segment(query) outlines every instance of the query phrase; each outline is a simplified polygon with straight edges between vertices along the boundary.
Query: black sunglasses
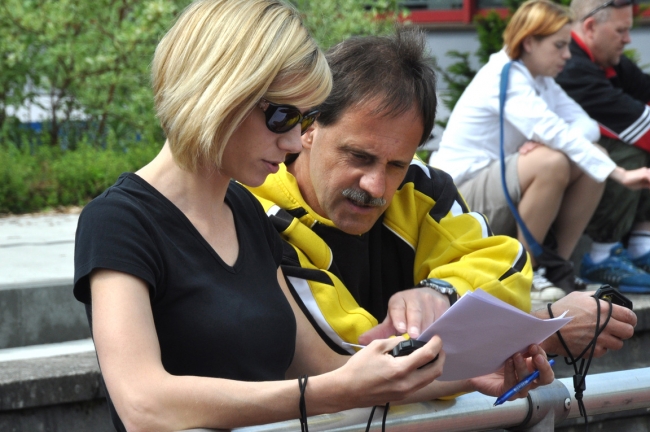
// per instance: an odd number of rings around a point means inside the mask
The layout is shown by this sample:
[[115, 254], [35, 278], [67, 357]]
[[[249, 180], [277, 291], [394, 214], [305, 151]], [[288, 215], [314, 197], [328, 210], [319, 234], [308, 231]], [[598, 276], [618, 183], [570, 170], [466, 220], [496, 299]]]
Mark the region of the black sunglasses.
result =
[[601, 10], [606, 9], [604, 8], [611, 7], [618, 8], [637, 4], [639, 0], [610, 0], [597, 7], [590, 12], [581, 19], [583, 22], [590, 17], [594, 15]]
[[313, 110], [304, 114], [297, 108], [291, 105], [280, 105], [272, 103], [262, 98], [259, 104], [259, 108], [265, 112], [267, 128], [271, 131], [278, 134], [287, 132], [299, 124], [301, 128], [301, 135], [305, 133], [308, 128], [313, 124], [320, 114], [320, 110]]

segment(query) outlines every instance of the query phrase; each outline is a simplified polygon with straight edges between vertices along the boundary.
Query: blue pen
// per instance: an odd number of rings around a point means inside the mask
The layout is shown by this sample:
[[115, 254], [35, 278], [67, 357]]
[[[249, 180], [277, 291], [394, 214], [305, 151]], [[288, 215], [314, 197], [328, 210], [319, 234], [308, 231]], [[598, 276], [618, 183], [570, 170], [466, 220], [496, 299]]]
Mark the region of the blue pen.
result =
[[[517, 393], [530, 384], [539, 377], [539, 370], [536, 370], [521, 381], [498, 398], [494, 404], [495, 407], [502, 404]], [[549, 363], [552, 367], [554, 364], [554, 359], [550, 359]]]

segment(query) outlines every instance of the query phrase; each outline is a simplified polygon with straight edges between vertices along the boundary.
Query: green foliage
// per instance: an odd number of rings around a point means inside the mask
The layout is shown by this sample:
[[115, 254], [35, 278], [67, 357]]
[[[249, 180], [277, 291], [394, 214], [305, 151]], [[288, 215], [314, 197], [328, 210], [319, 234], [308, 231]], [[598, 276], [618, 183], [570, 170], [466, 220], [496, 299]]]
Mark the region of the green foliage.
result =
[[643, 70], [647, 72], [648, 71], [650, 71], [650, 64], [641, 64], [641, 57], [637, 50], [633, 48], [629, 48], [624, 50], [624, 55], [626, 56], [635, 63]]
[[367, 1], [353, 0], [290, 0], [302, 12], [305, 25], [322, 48], [326, 50], [337, 43], [352, 36], [379, 35], [391, 32], [399, 14], [406, 16], [408, 11], [400, 7], [398, 0], [371, 0]]
[[[447, 85], [447, 90], [441, 96], [442, 102], [451, 111], [464, 91], [476, 74], [477, 71], [470, 66], [469, 60], [470, 52], [460, 52], [453, 50], [446, 53], [448, 56], [459, 60], [452, 64], [445, 70], [438, 68], [437, 69], [443, 80]], [[442, 127], [446, 127], [447, 120], [436, 120], [436, 123]]]
[[[153, 111], [149, 66], [158, 41], [179, 13], [192, 0], [1, 0], [0, 5], [0, 213], [22, 213], [49, 207], [84, 204], [112, 184], [121, 172], [135, 170], [150, 161], [159, 150], [164, 138]], [[326, 49], [350, 36], [385, 34], [391, 32], [399, 14], [408, 14], [399, 7], [399, 0], [291, 0], [303, 14], [305, 24], [322, 47]], [[32, 130], [8, 113], [8, 107], [36, 105], [49, 112], [49, 120], [42, 122], [42, 132]]]
[[479, 47], [476, 54], [481, 64], [487, 63], [490, 55], [499, 51], [503, 46], [503, 33], [507, 25], [507, 21], [500, 17], [498, 13], [494, 11], [490, 11], [486, 16], [477, 16], [473, 19], [476, 25]]
[[[445, 69], [436, 68], [447, 88], [442, 95], [442, 102], [451, 112], [455, 106], [458, 100], [477, 72], [470, 64], [470, 52], [461, 52], [453, 50], [446, 52], [447, 56], [457, 60]], [[500, 50], [503, 45], [502, 35], [507, 24], [506, 20], [502, 19], [498, 13], [494, 11], [490, 11], [487, 15], [483, 16], [479, 15], [475, 16], [474, 23], [476, 27], [479, 43], [479, 47], [476, 54], [481, 65], [487, 63], [490, 55]], [[446, 127], [447, 119], [435, 121], [439, 126]]]
[[81, 2], [74, 0], [3, 0], [0, 10], [0, 105], [0, 128], [6, 119], [6, 107], [35, 104], [50, 113], [46, 142], [57, 146], [62, 123], [81, 118], [85, 120], [85, 132], [93, 136], [105, 136], [109, 131], [121, 139], [129, 139], [136, 132], [159, 135], [157, 123], [152, 110], [148, 66], [158, 40], [177, 13], [189, 1], [153, 0], [97, 0], [90, 2]]
[[13, 212], [28, 212], [32, 207], [39, 208], [45, 206], [42, 197], [37, 198], [33, 195], [39, 195], [35, 190], [41, 187], [42, 179], [42, 173], [39, 168], [39, 164], [36, 158], [32, 157], [27, 147], [21, 150], [14, 146], [8, 148], [4, 147], [0, 147], [0, 191], [0, 213]]
[[65, 151], [49, 146], [31, 146], [25, 143], [20, 148], [15, 145], [0, 145], [0, 161], [10, 161], [10, 163], [0, 163], [0, 213], [22, 213], [40, 210], [44, 208], [85, 204], [112, 184], [122, 172], [135, 171], [153, 158], [160, 149], [160, 141], [142, 141], [123, 148], [110, 144], [104, 149], [82, 141], [74, 151]]
[[[0, 6], [0, 130], [7, 121], [7, 107], [35, 105], [50, 113], [45, 136], [39, 137], [43, 144], [60, 145], [63, 124], [77, 120], [78, 136], [103, 146], [107, 135], [111, 134], [121, 141], [130, 141], [135, 133], [162, 140], [162, 134], [154, 114], [150, 85], [149, 65], [159, 39], [190, 0], [99, 0], [80, 2], [76, 0], [3, 0]], [[303, 13], [306, 25], [324, 49], [352, 35], [384, 34], [391, 30], [401, 10], [397, 0], [319, 0], [292, 0]], [[71, 139], [63, 147], [74, 147], [78, 139]]]

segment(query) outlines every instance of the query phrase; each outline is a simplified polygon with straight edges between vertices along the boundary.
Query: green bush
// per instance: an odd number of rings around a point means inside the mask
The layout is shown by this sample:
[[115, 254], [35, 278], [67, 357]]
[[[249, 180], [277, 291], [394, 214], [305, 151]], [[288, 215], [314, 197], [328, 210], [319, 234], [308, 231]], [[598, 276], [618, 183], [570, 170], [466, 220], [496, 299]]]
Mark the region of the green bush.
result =
[[[51, 207], [83, 205], [113, 183], [121, 172], [136, 170], [154, 157], [164, 142], [164, 137], [153, 112], [149, 65], [158, 40], [177, 15], [191, 0], [164, 0], [75, 2], [70, 0], [4, 0], [0, 17], [0, 213], [25, 213]], [[290, 0], [303, 14], [305, 24], [324, 49], [350, 36], [387, 33], [391, 31], [399, 13], [403, 13], [398, 0]], [[41, 124], [42, 131], [34, 131], [10, 115], [7, 107], [37, 105], [45, 95], [54, 109], [48, 109], [51, 118]]]
[[8, 163], [0, 163], [0, 213], [22, 213], [63, 206], [83, 206], [113, 183], [121, 173], [134, 171], [146, 164], [157, 154], [161, 146], [161, 141], [146, 140], [138, 142], [126, 147], [110, 146], [103, 148], [84, 142], [78, 145], [76, 150], [63, 151], [49, 146], [36, 146], [31, 149], [29, 145], [24, 143], [21, 147], [13, 144], [0, 146], [0, 160]]
[[0, 146], [0, 213], [21, 213], [44, 207], [44, 202], [41, 195], [36, 190], [43, 182], [43, 176], [37, 159], [31, 155], [27, 146], [21, 149], [15, 146]]

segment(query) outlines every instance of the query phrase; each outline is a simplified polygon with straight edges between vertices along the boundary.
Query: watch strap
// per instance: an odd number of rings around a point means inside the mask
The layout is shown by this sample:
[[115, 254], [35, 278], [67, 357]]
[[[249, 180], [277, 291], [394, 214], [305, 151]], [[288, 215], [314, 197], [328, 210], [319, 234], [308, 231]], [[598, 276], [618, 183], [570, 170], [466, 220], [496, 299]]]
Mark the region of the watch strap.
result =
[[417, 285], [417, 287], [428, 287], [448, 297], [450, 302], [450, 306], [454, 304], [458, 299], [458, 294], [455, 288], [450, 283], [440, 279], [431, 278], [427, 278], [420, 281]]

